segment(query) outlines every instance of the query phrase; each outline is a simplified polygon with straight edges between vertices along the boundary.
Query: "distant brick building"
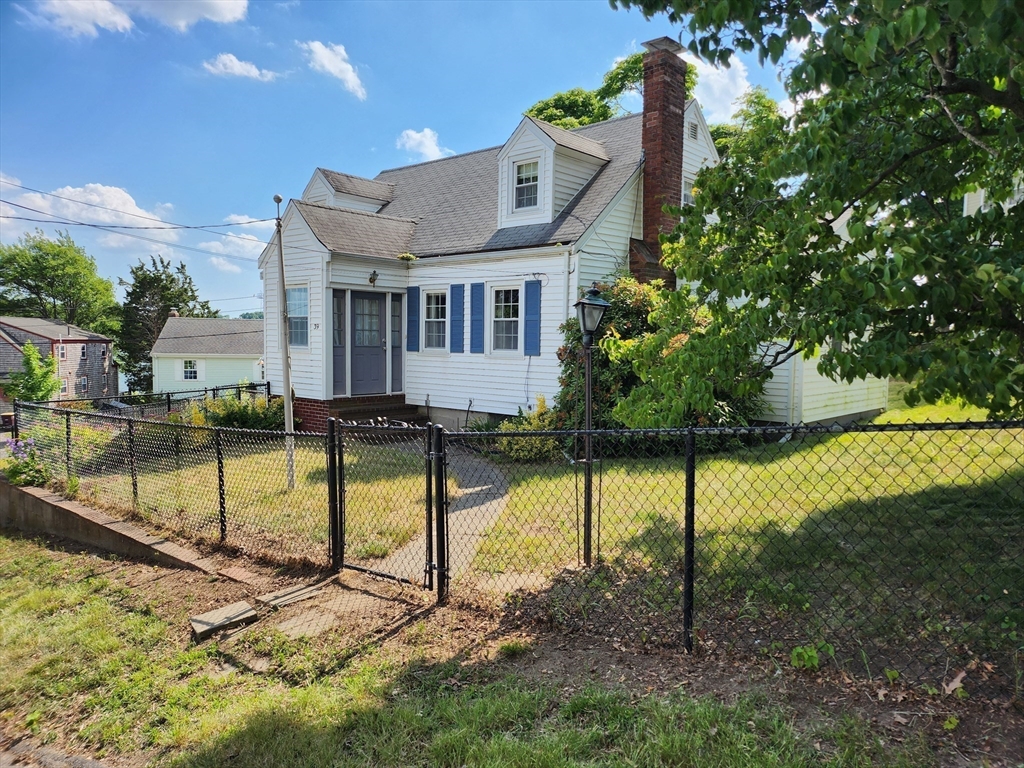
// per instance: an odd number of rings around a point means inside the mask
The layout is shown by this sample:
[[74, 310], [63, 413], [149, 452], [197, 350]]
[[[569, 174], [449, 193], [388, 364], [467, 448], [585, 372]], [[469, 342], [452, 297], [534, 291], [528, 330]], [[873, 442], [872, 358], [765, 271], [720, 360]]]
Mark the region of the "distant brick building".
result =
[[[44, 358], [49, 354], [58, 360], [58, 376], [62, 384], [57, 396], [61, 399], [78, 399], [118, 395], [118, 368], [112, 357], [112, 340], [106, 337], [60, 321], [36, 318], [0, 316], [0, 388], [10, 374], [21, 370], [24, 344], [29, 343], [35, 346]], [[6, 402], [11, 399], [1, 395]]]

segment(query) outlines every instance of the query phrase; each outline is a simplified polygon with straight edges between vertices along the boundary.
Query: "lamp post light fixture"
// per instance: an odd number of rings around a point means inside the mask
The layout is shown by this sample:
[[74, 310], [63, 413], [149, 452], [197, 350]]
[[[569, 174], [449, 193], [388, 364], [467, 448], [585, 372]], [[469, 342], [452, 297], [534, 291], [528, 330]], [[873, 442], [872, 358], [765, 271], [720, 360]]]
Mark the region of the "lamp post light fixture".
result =
[[583, 534], [584, 561], [587, 567], [592, 566], [592, 520], [593, 516], [592, 495], [592, 411], [592, 343], [610, 303], [600, 297], [600, 292], [595, 283], [575, 305], [578, 320], [582, 334], [585, 363], [585, 395], [584, 476], [585, 480]]

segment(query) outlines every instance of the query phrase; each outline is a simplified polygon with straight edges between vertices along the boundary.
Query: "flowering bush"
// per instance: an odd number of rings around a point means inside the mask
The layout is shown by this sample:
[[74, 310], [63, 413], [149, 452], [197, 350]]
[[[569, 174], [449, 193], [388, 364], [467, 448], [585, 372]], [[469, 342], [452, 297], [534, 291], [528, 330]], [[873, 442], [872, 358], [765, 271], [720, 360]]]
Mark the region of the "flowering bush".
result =
[[36, 452], [34, 440], [29, 438], [26, 439], [8, 439], [4, 441], [4, 446], [11, 452], [11, 457], [3, 471], [8, 481], [17, 486], [43, 486], [49, 481], [50, 477], [48, 469], [40, 460]]

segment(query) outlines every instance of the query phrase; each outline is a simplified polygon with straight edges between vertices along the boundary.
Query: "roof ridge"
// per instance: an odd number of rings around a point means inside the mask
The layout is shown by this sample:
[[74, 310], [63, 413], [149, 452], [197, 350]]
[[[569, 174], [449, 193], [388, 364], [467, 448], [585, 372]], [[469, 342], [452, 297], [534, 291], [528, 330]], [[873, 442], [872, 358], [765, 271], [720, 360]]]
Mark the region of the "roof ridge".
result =
[[[585, 125], [570, 129], [559, 129], [575, 134], [590, 129], [616, 122], [638, 117], [642, 117], [643, 113], [642, 112], [634, 112]], [[557, 125], [552, 127], [558, 128]], [[591, 140], [597, 141], [595, 138]], [[547, 125], [553, 125], [549, 123]]]
[[306, 206], [334, 212], [339, 212], [364, 216], [375, 219], [381, 219], [398, 222], [415, 224], [419, 221], [416, 219], [390, 216], [378, 213], [367, 211], [362, 211], [354, 209], [337, 206], [330, 206], [318, 203], [314, 203], [297, 199], [292, 199], [292, 202]]
[[364, 177], [358, 175], [331, 169], [321, 166], [317, 166], [316, 170], [335, 174], [365, 181], [385, 184], [389, 186], [395, 186], [393, 183], [384, 181], [378, 181], [374, 178]]
[[[396, 171], [438, 163], [494, 150], [500, 150], [503, 145], [495, 145], [495, 146], [479, 149], [435, 159], [381, 170], [378, 175], [385, 173]], [[384, 184], [390, 182], [380, 182]]]

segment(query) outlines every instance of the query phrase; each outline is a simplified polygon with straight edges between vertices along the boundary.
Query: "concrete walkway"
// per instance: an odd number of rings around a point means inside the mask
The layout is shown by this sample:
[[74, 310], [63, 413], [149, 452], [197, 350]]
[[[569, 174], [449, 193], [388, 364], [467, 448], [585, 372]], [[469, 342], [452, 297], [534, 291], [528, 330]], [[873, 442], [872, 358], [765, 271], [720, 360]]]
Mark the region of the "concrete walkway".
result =
[[[475, 453], [460, 446], [450, 446], [448, 454], [448, 474], [459, 482], [459, 490], [449, 497], [448, 529], [450, 578], [454, 580], [468, 572], [487, 531], [499, 518], [504, 511], [508, 501], [508, 484], [504, 475], [493, 463], [478, 457]], [[426, 539], [424, 535], [420, 535], [386, 558], [370, 566], [375, 570], [411, 579], [415, 584], [421, 582], [424, 568]]]

